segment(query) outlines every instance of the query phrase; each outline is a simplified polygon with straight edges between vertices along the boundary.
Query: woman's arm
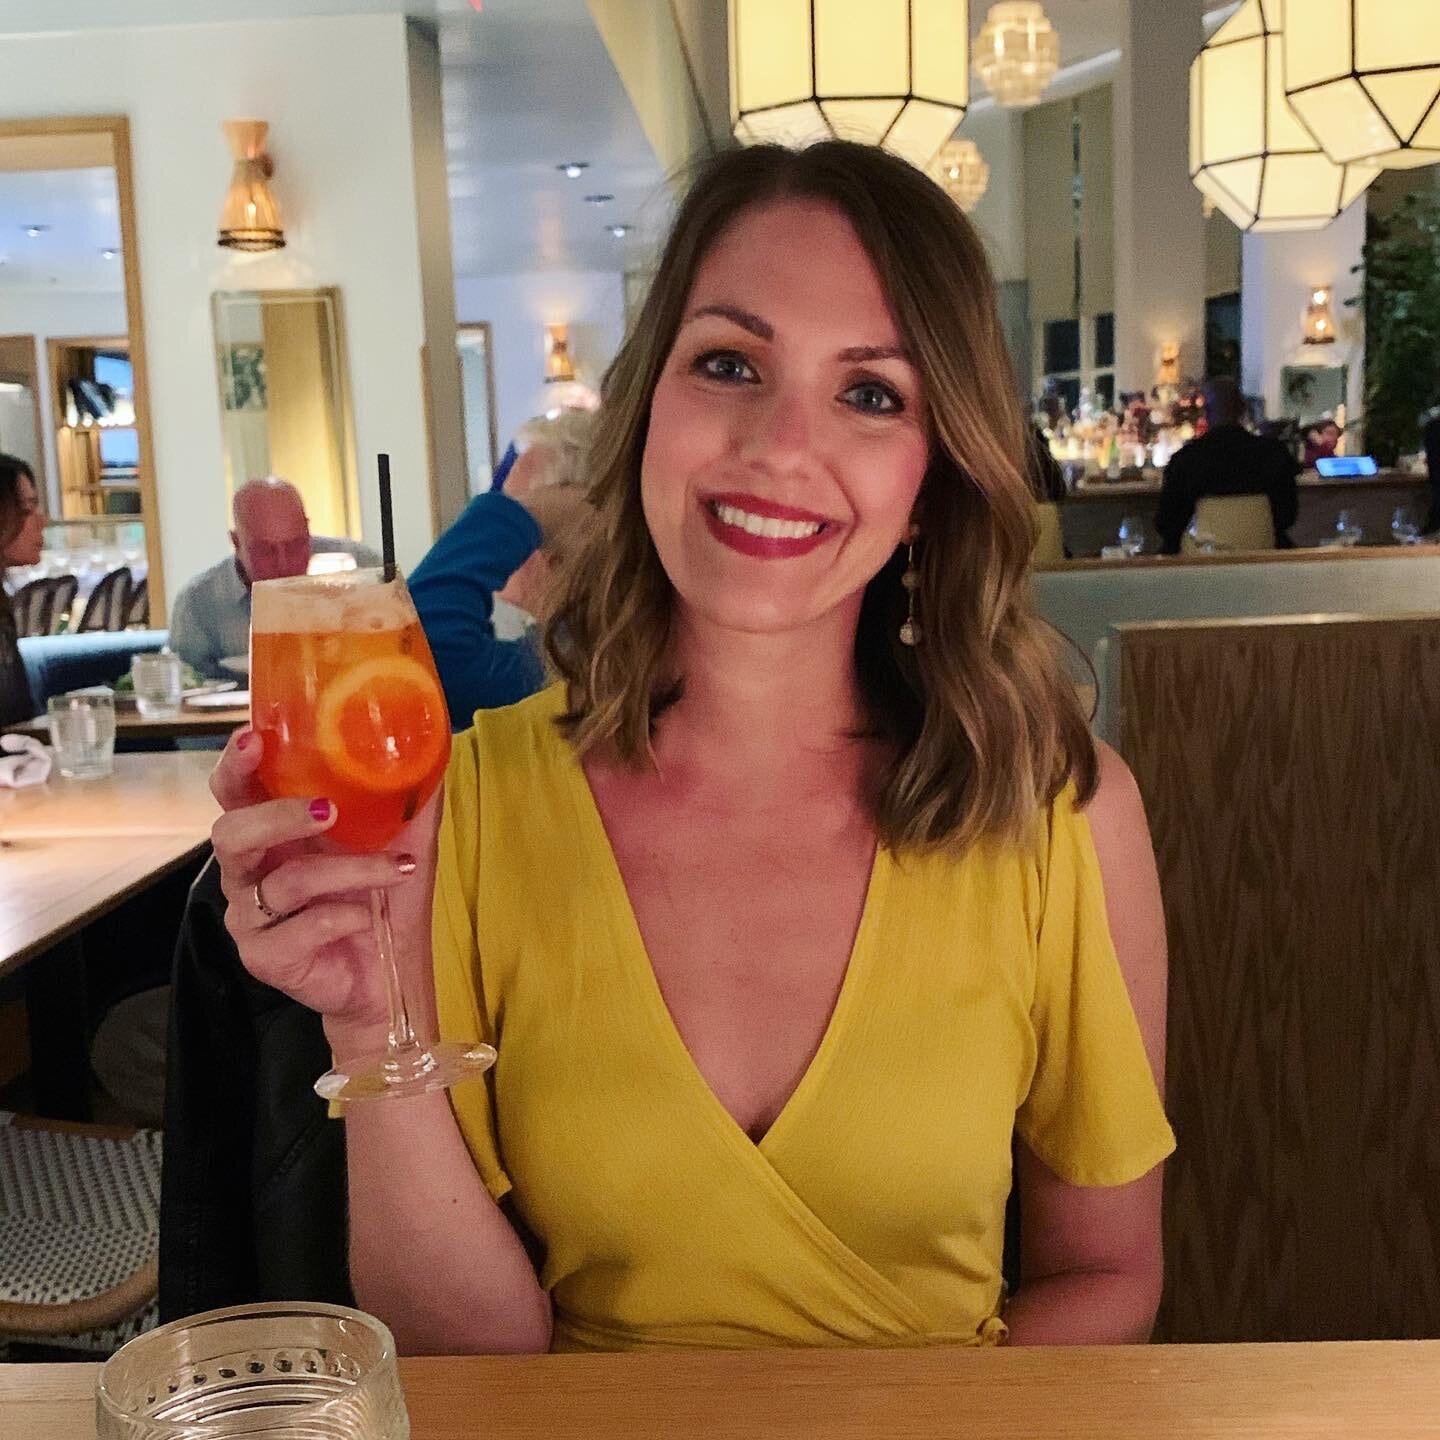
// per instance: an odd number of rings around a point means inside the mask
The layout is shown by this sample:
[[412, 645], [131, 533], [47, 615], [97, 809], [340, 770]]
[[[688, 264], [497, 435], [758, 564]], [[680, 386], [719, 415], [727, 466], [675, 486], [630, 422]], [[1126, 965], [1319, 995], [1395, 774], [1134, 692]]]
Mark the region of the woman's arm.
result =
[[[393, 853], [371, 856], [343, 855], [322, 842], [335, 814], [313, 813], [303, 800], [268, 801], [255, 778], [264, 740], [249, 730], [232, 739], [211, 783], [225, 812], [212, 833], [227, 900], [226, 924], [248, 971], [322, 1015], [330, 1045], [340, 1063], [384, 1049], [386, 1025], [383, 986], [371, 936], [367, 890], [381, 884], [389, 890], [397, 956], [417, 1030], [435, 1033], [430, 921], [441, 797], [437, 795], [397, 839]], [[358, 1102], [346, 1107], [351, 1279], [358, 1301], [392, 1327], [401, 1352], [546, 1351], [550, 1338], [550, 1304], [516, 1232], [489, 1197], [444, 1094], [411, 1099]], [[254, 902], [258, 883], [268, 906], [284, 918], [266, 923]]]
[[[484, 1186], [445, 1094], [346, 1106], [351, 1280], [359, 1305], [381, 1317], [392, 1328], [401, 1353], [543, 1352], [550, 1346], [551, 1308], [520, 1239]], [[409, 956], [428, 974], [431, 963], [431, 899], [434, 883], [438, 806], [429, 826], [431, 843], [417, 850], [418, 872], [390, 897], [397, 954]], [[408, 985], [421, 1033], [436, 1034], [432, 984], [421, 983]], [[383, 1036], [333, 1036], [338, 1055], [382, 1048]]]
[[[1163, 1168], [1158, 1166], [1136, 1182], [1112, 1188], [1078, 1187], [1059, 1179], [1022, 1142], [1018, 1144], [1017, 1177], [1021, 1196], [1023, 1283], [1006, 1316], [1012, 1344], [1037, 1345], [1139, 1343], [1148, 1340], [1159, 1304], [1163, 1279], [1161, 1212]], [[1157, 1085], [1164, 1094], [1167, 976], [1165, 923], [1152, 844], [1138, 788], [1126, 765], [1115, 752], [1102, 744], [1100, 787], [1087, 812], [1102, 876], [1110, 930]]]

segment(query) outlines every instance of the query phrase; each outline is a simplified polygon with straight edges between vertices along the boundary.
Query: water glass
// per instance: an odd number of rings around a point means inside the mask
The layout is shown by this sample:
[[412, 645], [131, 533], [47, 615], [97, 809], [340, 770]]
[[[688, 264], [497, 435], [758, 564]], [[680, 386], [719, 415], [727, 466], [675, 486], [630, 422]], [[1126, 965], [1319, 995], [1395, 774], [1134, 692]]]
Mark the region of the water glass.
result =
[[67, 779], [100, 778], [112, 774], [116, 728], [113, 693], [107, 689], [80, 691], [50, 698], [47, 708], [51, 740], [60, 774]]
[[1335, 528], [1336, 536], [1336, 543], [1345, 548], [1357, 546], [1363, 538], [1363, 530], [1349, 509], [1343, 509], [1338, 514]]
[[179, 1320], [143, 1334], [122, 1347], [100, 1370], [96, 1403], [98, 1440], [346, 1440], [408, 1440], [411, 1431], [398, 1376], [394, 1339], [383, 1323], [355, 1309], [309, 1302], [272, 1302], [214, 1310]]
[[169, 651], [139, 654], [133, 656], [131, 671], [134, 684], [137, 708], [143, 718], [172, 718], [180, 712], [182, 699], [182, 663], [179, 656]]
[[1127, 558], [1133, 558], [1141, 553], [1144, 547], [1144, 523], [1139, 517], [1129, 516], [1122, 519], [1117, 536], [1118, 546]]
[[1396, 508], [1392, 516], [1390, 527], [1393, 540], [1397, 545], [1414, 545], [1419, 543], [1421, 537], [1420, 526], [1409, 507], [1403, 506]]

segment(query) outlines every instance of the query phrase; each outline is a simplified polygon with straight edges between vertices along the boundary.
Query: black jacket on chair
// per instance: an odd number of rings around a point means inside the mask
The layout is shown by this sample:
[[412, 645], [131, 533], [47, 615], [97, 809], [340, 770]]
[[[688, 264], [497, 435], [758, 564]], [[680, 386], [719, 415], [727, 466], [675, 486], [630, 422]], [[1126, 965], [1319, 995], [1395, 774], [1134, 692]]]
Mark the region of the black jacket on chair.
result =
[[167, 1069], [160, 1227], [160, 1311], [164, 1322], [218, 1306], [281, 1299], [353, 1304], [348, 1277], [344, 1133], [311, 1087], [331, 1061], [318, 1016], [247, 974], [224, 924], [226, 905], [213, 859], [191, 889], [175, 955]]

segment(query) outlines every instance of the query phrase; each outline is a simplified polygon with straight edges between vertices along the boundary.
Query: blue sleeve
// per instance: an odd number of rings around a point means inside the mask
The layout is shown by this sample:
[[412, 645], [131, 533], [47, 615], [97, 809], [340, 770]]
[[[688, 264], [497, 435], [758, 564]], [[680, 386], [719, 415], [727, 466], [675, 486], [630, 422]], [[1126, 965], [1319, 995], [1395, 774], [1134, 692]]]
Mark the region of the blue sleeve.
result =
[[476, 710], [508, 705], [533, 694], [543, 683], [543, 666], [530, 639], [504, 641], [496, 638], [492, 621], [493, 595], [541, 544], [540, 528], [524, 506], [502, 494], [490, 491], [472, 499], [457, 519], [436, 542], [409, 578], [409, 587], [437, 665], [454, 728], [468, 728]]

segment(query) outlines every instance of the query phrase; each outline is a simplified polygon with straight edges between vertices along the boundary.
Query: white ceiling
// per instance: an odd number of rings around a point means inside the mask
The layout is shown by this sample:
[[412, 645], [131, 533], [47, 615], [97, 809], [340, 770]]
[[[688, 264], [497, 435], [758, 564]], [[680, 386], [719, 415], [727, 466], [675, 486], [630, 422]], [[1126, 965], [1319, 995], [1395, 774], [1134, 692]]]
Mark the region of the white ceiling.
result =
[[[116, 185], [113, 169], [103, 168], [0, 172], [0, 313], [3, 317], [3, 294], [6, 289], [47, 289], [118, 292], [123, 290], [123, 265], [119, 255], [120, 236]], [[39, 236], [29, 237], [24, 230], [30, 225], [51, 227]], [[101, 252], [113, 249], [117, 257], [106, 261]]]
[[[462, 6], [442, 14], [439, 20], [455, 269], [458, 276], [561, 269], [615, 271], [639, 254], [646, 233], [662, 222], [667, 200], [659, 164], [583, 0], [484, 0], [483, 14]], [[556, 167], [571, 160], [590, 162], [580, 179], [567, 179]], [[607, 228], [617, 222], [637, 227], [633, 236], [618, 242]], [[615, 199], [603, 205], [584, 202], [589, 194], [612, 194]]]
[[[467, 0], [98, 0], [0, 0], [0, 33], [400, 11], [432, 18], [438, 25], [444, 69], [444, 101], [455, 267], [458, 276], [561, 269], [614, 271], [637, 263], [664, 224], [670, 200], [659, 167], [584, 0], [482, 0], [478, 13]], [[118, 286], [120, 266], [99, 259], [99, 251], [117, 241], [111, 184], [108, 213], [97, 187], [96, 175], [71, 171], [68, 179], [0, 174], [0, 284], [15, 284], [17, 275], [74, 289]], [[1062, 36], [1062, 65], [1083, 67], [1118, 48], [1121, 38], [1121, 0], [1045, 0], [1047, 12]], [[57, 217], [51, 234], [30, 242], [17, 227], [47, 217], [33, 208], [44, 201]], [[555, 167], [571, 159], [591, 162], [581, 179], [568, 180]], [[972, 29], [978, 33], [989, 7], [988, 0], [971, 0]], [[618, 242], [607, 229], [614, 222], [636, 225], [633, 236]], [[583, 202], [591, 193], [610, 193], [615, 199], [603, 206]], [[1214, 10], [1216, 0], [1195, 0], [1198, 10]]]

